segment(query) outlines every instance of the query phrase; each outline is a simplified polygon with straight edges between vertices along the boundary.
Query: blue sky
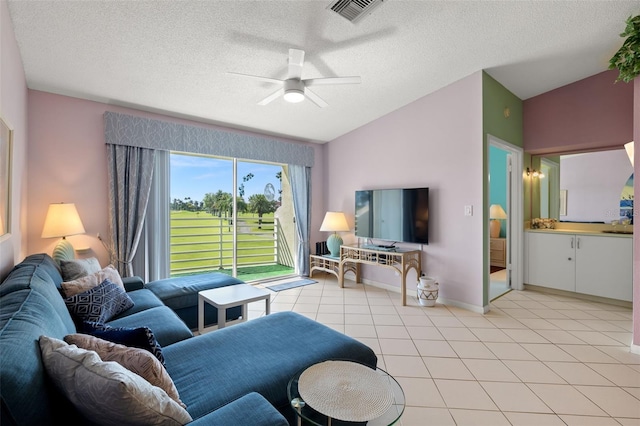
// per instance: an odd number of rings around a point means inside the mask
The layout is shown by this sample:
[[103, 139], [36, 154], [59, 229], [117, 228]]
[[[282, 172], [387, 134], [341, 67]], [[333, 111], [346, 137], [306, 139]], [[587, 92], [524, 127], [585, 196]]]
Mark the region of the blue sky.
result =
[[[220, 190], [231, 193], [233, 183], [232, 178], [233, 164], [231, 160], [176, 154], [171, 154], [170, 166], [171, 170], [170, 177], [170, 200], [189, 198], [196, 201], [202, 201], [205, 194], [209, 192], [214, 193]], [[276, 173], [282, 170], [281, 166], [250, 162], [238, 161], [238, 185], [242, 184], [242, 177], [250, 173], [255, 175], [252, 179], [245, 183], [245, 200], [248, 200], [249, 196], [255, 194], [263, 194], [265, 186], [270, 183], [275, 187], [277, 200], [277, 192], [280, 188], [280, 183], [276, 177]]]

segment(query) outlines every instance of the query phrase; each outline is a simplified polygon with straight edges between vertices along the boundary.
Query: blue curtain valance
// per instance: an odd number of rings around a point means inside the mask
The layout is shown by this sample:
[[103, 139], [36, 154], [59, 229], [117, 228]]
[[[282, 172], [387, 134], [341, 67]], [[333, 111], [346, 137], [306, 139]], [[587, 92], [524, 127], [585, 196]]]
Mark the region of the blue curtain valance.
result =
[[259, 136], [168, 122], [107, 111], [104, 115], [106, 144], [123, 145], [169, 151], [175, 151], [246, 159], [298, 165], [312, 167], [314, 162], [314, 151], [312, 147], [277, 140]]

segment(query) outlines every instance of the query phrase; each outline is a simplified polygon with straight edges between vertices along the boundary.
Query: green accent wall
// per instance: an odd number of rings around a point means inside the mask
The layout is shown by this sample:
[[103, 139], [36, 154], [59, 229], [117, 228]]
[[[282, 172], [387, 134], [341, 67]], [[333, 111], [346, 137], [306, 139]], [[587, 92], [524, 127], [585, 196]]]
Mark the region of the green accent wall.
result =
[[[484, 265], [483, 305], [487, 306], [489, 302], [488, 298], [489, 276], [489, 221], [490, 189], [488, 176], [490, 171], [487, 154], [488, 134], [522, 148], [523, 146], [523, 102], [501, 84], [483, 71], [482, 85], [483, 101], [483, 188], [484, 197], [483, 216], [485, 224], [483, 235], [484, 259], [488, 259]], [[526, 201], [528, 195], [527, 190], [527, 185], [524, 185], [524, 196]], [[525, 200], [525, 220], [528, 209]], [[508, 109], [508, 114], [505, 114], [505, 109]], [[529, 159], [525, 155], [525, 161]]]

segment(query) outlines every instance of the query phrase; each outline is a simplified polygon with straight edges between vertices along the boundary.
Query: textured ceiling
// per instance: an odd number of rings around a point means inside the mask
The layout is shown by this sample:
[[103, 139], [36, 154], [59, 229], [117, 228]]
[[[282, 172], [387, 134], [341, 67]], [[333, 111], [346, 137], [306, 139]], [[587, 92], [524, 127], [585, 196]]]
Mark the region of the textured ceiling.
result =
[[[233, 127], [317, 142], [327, 142], [473, 73], [484, 69], [522, 100], [606, 70], [610, 58], [621, 45], [625, 18], [640, 13], [640, 1], [416, 1], [388, 0], [355, 25], [327, 9], [331, 1], [42, 1], [8, 0], [8, 4], [24, 65], [28, 88], [126, 106]], [[322, 110], [308, 100], [290, 105], [280, 98], [263, 107], [256, 104], [278, 87], [226, 73], [230, 71], [286, 79], [288, 48], [306, 50], [306, 60], [301, 78], [360, 75], [361, 85], [321, 86], [313, 90], [330, 105]]]

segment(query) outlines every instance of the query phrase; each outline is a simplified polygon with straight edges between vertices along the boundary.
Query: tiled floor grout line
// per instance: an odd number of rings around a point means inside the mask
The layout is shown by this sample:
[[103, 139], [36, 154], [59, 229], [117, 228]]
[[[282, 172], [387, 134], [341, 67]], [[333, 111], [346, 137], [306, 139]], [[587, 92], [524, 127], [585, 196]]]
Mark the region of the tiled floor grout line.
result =
[[[529, 292], [511, 292], [496, 301], [488, 314], [482, 315], [452, 307], [420, 307], [410, 293], [407, 307], [400, 306], [399, 294], [370, 286], [348, 282], [342, 290], [333, 277], [317, 275], [317, 284], [276, 293], [272, 297], [272, 310], [295, 310], [299, 303], [309, 317], [346, 334], [352, 331], [353, 337], [371, 346], [379, 357], [379, 366], [404, 383], [407, 407], [400, 423], [404, 425], [425, 425], [422, 415], [428, 413], [438, 419], [435, 425], [490, 424], [524, 424], [555, 425], [607, 424], [640, 425], [640, 355], [629, 354], [632, 324], [630, 309], [560, 296]], [[456, 394], [466, 392], [486, 402], [487, 406], [460, 398]], [[511, 389], [520, 396], [511, 398], [504, 389]], [[419, 367], [422, 372], [411, 372], [407, 365]], [[435, 398], [428, 403], [422, 399], [427, 394]], [[452, 365], [465, 370], [448, 371]], [[265, 314], [255, 310], [256, 317]], [[498, 373], [509, 379], [500, 380]], [[442, 349], [444, 356], [435, 354]], [[530, 377], [535, 373], [542, 377]]]

